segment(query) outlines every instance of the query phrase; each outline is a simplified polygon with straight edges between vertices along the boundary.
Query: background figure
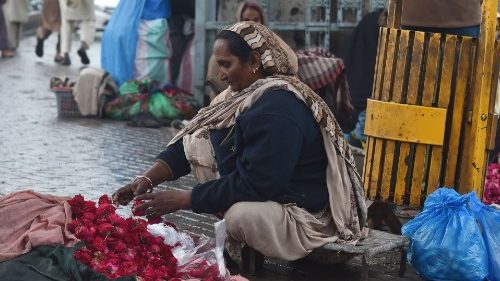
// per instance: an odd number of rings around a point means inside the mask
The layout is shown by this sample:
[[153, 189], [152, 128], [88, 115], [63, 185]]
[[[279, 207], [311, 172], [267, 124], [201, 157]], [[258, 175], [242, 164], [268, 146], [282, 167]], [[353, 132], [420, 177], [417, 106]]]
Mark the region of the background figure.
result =
[[[236, 22], [245, 21], [251, 21], [259, 23], [266, 25], [265, 13], [263, 9], [258, 2], [254, 1], [245, 1], [240, 4], [237, 10], [236, 17]], [[219, 77], [219, 68], [215, 60], [215, 57], [212, 55], [209, 60], [206, 78], [205, 85], [209, 86], [208, 97], [211, 100], [228, 87], [227, 83], [222, 81]]]
[[167, 20], [171, 14], [170, 0], [146, 0], [144, 4], [141, 17], [138, 28], [138, 38], [135, 56], [135, 61], [134, 80], [141, 80], [149, 78], [160, 82], [160, 85], [171, 82], [170, 66], [171, 48], [169, 37]]
[[[40, 25], [37, 29], [36, 33], [37, 41], [35, 52], [38, 57], [42, 57], [44, 50], [44, 41], [54, 32], [59, 33], [61, 25], [61, 16], [60, 11], [59, 0], [44, 0], [41, 13], [41, 18]], [[56, 55], [54, 60], [57, 62], [62, 62], [62, 57], [60, 54], [60, 35], [58, 35], [58, 39], [56, 47]]]
[[128, 80], [139, 79], [149, 77], [163, 83], [170, 82], [170, 71], [169, 66], [171, 55], [168, 32], [167, 19], [171, 13], [169, 0], [143, 0], [129, 1], [121, 0], [118, 5], [109, 22], [106, 26], [101, 42], [101, 66], [112, 76], [116, 83], [120, 86]]
[[449, 0], [445, 1], [439, 0], [420, 0], [418, 1], [403, 1], [401, 21], [402, 29], [407, 29], [419, 31], [459, 35], [466, 36], [478, 37], [480, 28], [481, 16], [481, 0]]
[[183, 1], [171, 1], [171, 16], [168, 21], [169, 27], [169, 37], [172, 49], [171, 66], [171, 81], [177, 81], [179, 74], [184, 53], [193, 37], [192, 34], [188, 34], [187, 24], [188, 26], [194, 18], [195, 5], [194, 0], [185, 0]]
[[6, 0], [0, 0], [0, 45], [1, 57], [4, 58], [8, 58], [14, 56], [13, 50], [12, 52], [9, 47], [8, 38], [5, 19], [2, 7], [5, 3]]
[[3, 9], [7, 31], [9, 47], [12, 51], [15, 51], [19, 45], [22, 33], [22, 25], [28, 21], [28, 0], [7, 0], [3, 6]]
[[362, 148], [366, 138], [364, 134], [365, 112], [367, 104], [367, 99], [371, 97], [379, 34], [379, 28], [385, 25], [386, 19], [386, 13], [383, 11], [375, 11], [364, 16], [355, 28], [351, 34], [345, 50], [342, 52], [341, 56], [344, 60], [346, 67], [347, 78], [349, 86], [351, 98], [351, 103], [354, 108], [354, 114], [353, 119], [355, 122], [343, 128], [346, 133], [346, 138], [351, 145]]
[[77, 52], [83, 64], [89, 64], [90, 62], [86, 52], [94, 40], [95, 34], [94, 0], [59, 0], [61, 15], [61, 27], [60, 31], [61, 39], [61, 51], [63, 54], [63, 58], [61, 62], [62, 65], [70, 65], [71, 61], [69, 55], [71, 48], [72, 35], [74, 28], [75, 22], [80, 22], [80, 37], [81, 45]]

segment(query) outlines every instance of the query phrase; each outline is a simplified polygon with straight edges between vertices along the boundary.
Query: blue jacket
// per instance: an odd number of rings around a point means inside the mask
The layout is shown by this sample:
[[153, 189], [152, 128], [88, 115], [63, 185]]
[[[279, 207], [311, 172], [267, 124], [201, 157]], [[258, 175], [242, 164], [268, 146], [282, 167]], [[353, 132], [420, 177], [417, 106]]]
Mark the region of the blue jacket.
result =
[[[326, 185], [326, 172], [327, 158], [319, 125], [315, 121], [309, 108], [292, 93], [284, 90], [270, 90], [262, 95], [252, 107], [239, 115], [233, 128], [209, 132], [215, 152], [216, 161], [221, 178], [194, 186], [192, 193], [191, 206], [194, 212], [214, 213], [228, 210], [233, 204], [242, 201], [274, 201], [280, 203], [294, 203], [312, 212], [322, 210], [328, 203], [328, 191]], [[185, 157], [182, 141], [177, 141], [157, 157], [170, 165], [176, 179], [190, 173], [190, 167]]]

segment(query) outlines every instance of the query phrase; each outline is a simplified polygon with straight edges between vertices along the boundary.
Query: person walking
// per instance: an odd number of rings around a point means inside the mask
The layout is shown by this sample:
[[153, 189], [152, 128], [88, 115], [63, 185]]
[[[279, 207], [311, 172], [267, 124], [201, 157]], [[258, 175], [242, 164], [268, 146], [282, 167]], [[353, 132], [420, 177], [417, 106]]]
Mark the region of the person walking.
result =
[[9, 48], [8, 38], [6, 24], [5, 18], [2, 7], [5, 4], [6, 0], [0, 0], [0, 47], [1, 57], [4, 58], [9, 58], [14, 56], [14, 52]]
[[449, 0], [449, 1], [435, 0], [407, 1], [402, 2], [401, 28], [404, 29], [428, 32], [450, 34], [464, 36], [478, 37], [480, 32], [481, 12], [481, 0]]
[[75, 23], [80, 21], [80, 37], [81, 45], [77, 52], [81, 60], [82, 64], [88, 65], [90, 62], [86, 52], [94, 40], [95, 32], [94, 0], [59, 0], [61, 15], [61, 26], [60, 30], [61, 42], [61, 51], [63, 55], [61, 63], [63, 65], [71, 65], [71, 60], [69, 54], [71, 50], [71, 41]]
[[18, 47], [20, 42], [22, 31], [22, 25], [28, 21], [28, 1], [24, 0], [7, 0], [2, 7], [5, 19], [5, 23], [6, 27], [9, 46], [10, 51], [15, 51]]
[[[37, 39], [37, 43], [35, 48], [35, 52], [38, 57], [42, 57], [44, 52], [44, 41], [54, 32], [60, 33], [61, 21], [61, 15], [60, 11], [59, 0], [44, 0], [41, 12], [41, 16], [40, 25], [37, 29], [36, 34]], [[62, 62], [62, 57], [60, 54], [60, 35], [58, 35], [58, 40], [56, 46], [56, 55], [54, 60], [57, 62]]]

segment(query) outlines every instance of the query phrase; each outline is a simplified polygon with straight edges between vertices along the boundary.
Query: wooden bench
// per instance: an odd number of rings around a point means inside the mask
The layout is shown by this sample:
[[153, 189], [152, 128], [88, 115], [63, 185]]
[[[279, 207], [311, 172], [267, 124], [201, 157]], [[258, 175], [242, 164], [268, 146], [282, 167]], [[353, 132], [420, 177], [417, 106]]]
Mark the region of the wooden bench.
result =
[[[387, 232], [370, 229], [367, 237], [361, 240], [355, 245], [336, 243], [327, 243], [324, 246], [313, 251], [308, 257], [313, 260], [320, 261], [321, 264], [326, 264], [341, 263], [338, 261], [343, 261], [345, 262], [356, 256], [362, 256], [362, 271], [360, 280], [364, 281], [368, 280], [368, 272], [369, 266], [375, 256], [393, 251], [400, 251], [401, 255], [400, 261], [399, 272], [400, 277], [404, 276], [406, 269], [406, 250], [409, 242], [407, 238], [400, 235], [392, 234]], [[255, 274], [256, 270], [256, 260], [255, 262], [256, 253], [253, 249], [249, 253], [249, 274]]]
[[317, 249], [310, 254], [314, 258], [320, 257], [326, 259], [330, 256], [345, 256], [349, 257], [361, 256], [362, 260], [362, 271], [360, 280], [364, 281], [368, 280], [368, 272], [369, 266], [372, 262], [375, 256], [393, 251], [400, 251], [399, 277], [403, 277], [406, 270], [406, 251], [409, 241], [406, 237], [378, 230], [370, 229], [369, 234], [366, 238], [360, 241], [355, 245], [335, 243], [329, 243], [320, 248]]

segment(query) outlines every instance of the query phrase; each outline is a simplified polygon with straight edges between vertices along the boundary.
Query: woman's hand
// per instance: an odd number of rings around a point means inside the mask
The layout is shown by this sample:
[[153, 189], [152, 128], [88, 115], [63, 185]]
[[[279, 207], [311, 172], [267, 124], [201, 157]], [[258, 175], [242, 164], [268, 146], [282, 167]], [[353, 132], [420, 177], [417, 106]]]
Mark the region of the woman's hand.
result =
[[135, 197], [135, 200], [145, 200], [147, 201], [136, 208], [136, 211], [140, 212], [144, 211], [146, 216], [151, 217], [159, 217], [165, 214], [174, 212], [183, 209], [190, 209], [191, 191], [168, 190], [160, 192], [143, 194]]
[[147, 180], [139, 178], [133, 182], [128, 184], [117, 191], [112, 195], [113, 204], [118, 205], [127, 205], [135, 196], [143, 194], [147, 192], [151, 187], [150, 183]]

